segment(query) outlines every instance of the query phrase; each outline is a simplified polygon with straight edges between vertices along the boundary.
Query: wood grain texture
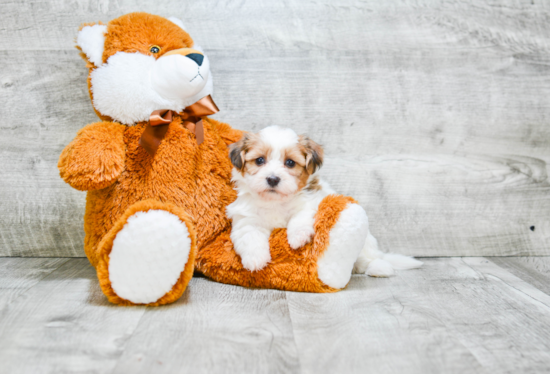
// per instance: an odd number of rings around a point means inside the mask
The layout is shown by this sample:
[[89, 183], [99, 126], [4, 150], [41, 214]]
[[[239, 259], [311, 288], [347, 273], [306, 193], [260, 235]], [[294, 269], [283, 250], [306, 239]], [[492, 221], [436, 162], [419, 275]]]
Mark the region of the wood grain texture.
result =
[[303, 373], [337, 372], [430, 373], [490, 373], [545, 372], [550, 370], [550, 326], [550, 296], [546, 294], [483, 258], [447, 258], [443, 259], [427, 259], [422, 270], [399, 272], [396, 278], [376, 279], [354, 275], [346, 290], [334, 295], [313, 295], [289, 294], [289, 308]]
[[[100, 289], [94, 270], [85, 259], [68, 259], [65, 263], [15, 300], [0, 309], [0, 373], [71, 373], [80, 372], [107, 373], [111, 371], [122, 353], [124, 344], [134, 331], [145, 311], [144, 307], [122, 308], [109, 304]], [[26, 259], [13, 259], [21, 261], [30, 261]]]
[[23, 294], [39, 282], [45, 277], [69, 260], [68, 259], [50, 258], [34, 258], [22, 260], [21, 258], [0, 258], [0, 310], [1, 310], [16, 299], [19, 295]]
[[550, 6], [544, 2], [518, 1], [404, 1], [400, 2], [360, 1], [251, 1], [151, 2], [143, 0], [37, 1], [2, 1], [0, 25], [0, 92], [2, 124], [0, 128], [0, 202], [3, 213], [0, 219], [0, 256], [82, 256], [82, 222], [84, 195], [61, 183], [55, 166], [60, 151], [82, 126], [95, 120], [86, 91], [86, 71], [72, 44], [80, 22], [106, 21], [125, 13], [139, 10], [182, 19], [197, 42], [207, 49], [215, 78], [215, 100], [222, 111], [215, 117], [247, 131], [274, 124], [290, 126], [324, 144], [328, 157], [323, 173], [338, 191], [354, 196], [369, 212], [372, 230], [385, 249], [413, 255], [550, 255], [550, 188], [547, 164], [550, 160], [550, 68]]
[[[550, 294], [485, 258], [427, 258], [422, 269], [398, 272], [396, 277], [385, 279], [355, 275], [346, 289], [334, 294], [313, 294], [251, 289], [219, 284], [203, 278], [193, 278], [183, 298], [171, 305], [156, 308], [118, 307], [109, 304], [98, 287], [94, 272], [85, 259], [36, 259], [16, 258], [0, 260], [0, 298], [6, 288], [17, 288], [23, 291], [8, 304], [0, 305], [0, 373], [237, 373], [397, 373], [401, 374], [452, 373], [541, 373], [550, 371]], [[548, 270], [548, 262], [543, 259], [537, 265], [542, 274]], [[44, 276], [39, 279], [40, 267]]]
[[218, 284], [204, 278], [193, 278], [183, 298], [169, 307], [148, 309], [128, 344], [113, 373], [287, 373], [300, 372], [299, 362], [290, 319], [285, 292], [270, 290], [251, 290], [234, 286]]
[[504, 269], [549, 295], [550, 295], [550, 257], [489, 257], [490, 260]]

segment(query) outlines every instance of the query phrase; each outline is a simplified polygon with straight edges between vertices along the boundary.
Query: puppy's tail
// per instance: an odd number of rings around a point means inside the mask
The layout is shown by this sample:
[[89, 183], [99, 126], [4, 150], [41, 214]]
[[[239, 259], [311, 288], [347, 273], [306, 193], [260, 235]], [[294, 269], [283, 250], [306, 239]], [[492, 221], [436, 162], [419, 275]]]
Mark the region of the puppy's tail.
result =
[[423, 265], [424, 263], [411, 257], [392, 253], [385, 253], [379, 250], [377, 240], [369, 233], [364, 246], [354, 266], [353, 272], [362, 274], [365, 273], [370, 276], [377, 277], [389, 277], [395, 274], [394, 269], [403, 270], [417, 268]]

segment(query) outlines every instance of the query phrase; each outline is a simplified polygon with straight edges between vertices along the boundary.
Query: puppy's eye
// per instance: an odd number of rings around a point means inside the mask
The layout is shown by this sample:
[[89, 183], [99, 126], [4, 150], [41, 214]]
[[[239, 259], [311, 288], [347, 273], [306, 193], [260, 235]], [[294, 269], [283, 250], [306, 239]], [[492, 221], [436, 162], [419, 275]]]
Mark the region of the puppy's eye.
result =
[[161, 49], [159, 46], [155, 45], [154, 45], [150, 47], [149, 51], [154, 54], [160, 53]]
[[289, 168], [293, 168], [295, 166], [295, 162], [293, 160], [289, 159], [288, 158], [285, 162], [285, 166]]
[[260, 157], [255, 160], [256, 165], [258, 165], [259, 166], [264, 164], [265, 163], [265, 159], [262, 157]]

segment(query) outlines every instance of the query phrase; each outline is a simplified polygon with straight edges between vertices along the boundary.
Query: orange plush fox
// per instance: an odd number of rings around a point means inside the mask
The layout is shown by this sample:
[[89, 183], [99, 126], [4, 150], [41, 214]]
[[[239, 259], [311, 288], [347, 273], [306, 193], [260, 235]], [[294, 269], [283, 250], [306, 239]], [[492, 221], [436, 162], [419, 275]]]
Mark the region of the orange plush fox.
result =
[[[76, 43], [89, 68], [88, 87], [93, 106], [101, 121], [85, 126], [62, 152], [58, 165], [61, 177], [75, 189], [88, 191], [85, 218], [85, 253], [96, 271], [103, 291], [111, 302], [123, 305], [143, 304], [158, 305], [174, 302], [182, 295], [195, 270], [218, 282], [250, 287], [312, 292], [333, 292], [345, 287], [368, 230], [347, 230], [344, 224], [337, 224], [343, 215], [354, 221], [352, 205], [357, 203], [349, 197], [331, 195], [323, 201], [316, 216], [315, 234], [310, 244], [296, 250], [289, 248], [285, 229], [276, 229], [270, 238], [271, 262], [262, 270], [251, 272], [243, 268], [230, 240], [231, 221], [226, 217], [226, 207], [237, 198], [231, 182], [232, 165], [228, 156], [228, 146], [240, 139], [242, 132], [205, 116], [217, 111], [210, 97], [213, 85], [208, 58], [189, 36], [180, 20], [141, 13], [131, 13], [113, 20], [107, 24], [84, 24], [79, 31]], [[332, 265], [320, 276], [317, 262], [338, 244], [344, 260]]]

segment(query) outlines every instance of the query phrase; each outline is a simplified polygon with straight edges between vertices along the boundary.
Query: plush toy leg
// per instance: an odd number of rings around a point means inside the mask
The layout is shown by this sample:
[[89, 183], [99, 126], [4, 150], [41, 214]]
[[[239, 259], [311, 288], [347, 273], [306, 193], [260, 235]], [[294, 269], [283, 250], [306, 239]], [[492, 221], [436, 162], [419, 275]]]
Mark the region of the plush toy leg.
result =
[[102, 290], [112, 303], [124, 305], [144, 304], [149, 305], [160, 305], [173, 302], [183, 294], [193, 274], [196, 254], [196, 234], [191, 219], [183, 210], [172, 205], [152, 200], [147, 200], [132, 205], [117, 222], [99, 245], [97, 272]]
[[324, 199], [319, 208], [315, 223], [315, 234], [312, 242], [296, 250], [291, 249], [288, 243], [285, 229], [275, 229], [270, 238], [270, 248], [272, 261], [264, 268], [258, 271], [251, 272], [243, 268], [239, 256], [234, 252], [230, 237], [230, 227], [212, 242], [199, 250], [196, 263], [196, 270], [219, 282], [257, 288], [272, 288], [292, 291], [315, 292], [334, 292], [344, 287], [350, 279], [353, 266], [366, 238], [368, 221], [364, 212], [351, 198], [338, 195], [331, 195]]

